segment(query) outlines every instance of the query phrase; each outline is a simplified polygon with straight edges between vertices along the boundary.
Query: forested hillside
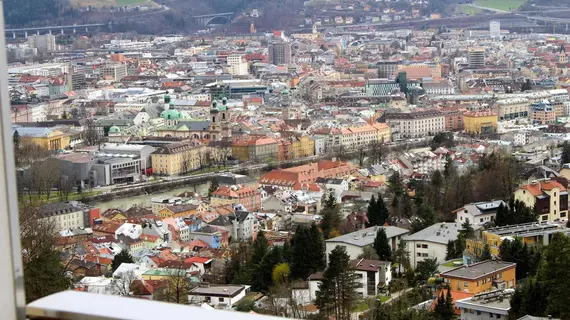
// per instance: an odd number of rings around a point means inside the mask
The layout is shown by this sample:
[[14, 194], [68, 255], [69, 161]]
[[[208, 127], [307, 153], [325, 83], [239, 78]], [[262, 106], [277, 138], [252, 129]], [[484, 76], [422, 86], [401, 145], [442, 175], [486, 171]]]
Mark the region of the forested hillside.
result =
[[69, 0], [4, 0], [5, 23], [9, 26], [13, 27], [31, 25], [39, 25], [43, 24], [47, 21], [51, 21], [58, 20], [67, 15], [72, 13], [72, 9]]

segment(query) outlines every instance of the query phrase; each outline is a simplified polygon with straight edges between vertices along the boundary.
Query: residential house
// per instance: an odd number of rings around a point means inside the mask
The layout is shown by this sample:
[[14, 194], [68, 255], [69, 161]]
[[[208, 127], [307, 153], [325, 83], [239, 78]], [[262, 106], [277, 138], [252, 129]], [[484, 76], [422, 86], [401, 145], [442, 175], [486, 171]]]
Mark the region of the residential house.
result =
[[256, 217], [252, 213], [244, 211], [237, 211], [234, 216], [230, 216], [230, 220], [232, 221], [233, 225], [233, 230], [232, 234], [237, 240], [242, 241], [247, 241], [255, 239], [256, 235], [259, 230], [259, 223]]
[[350, 265], [354, 268], [359, 286], [356, 291], [359, 298], [376, 297], [379, 293], [379, 287], [386, 287], [390, 284], [392, 277], [391, 263], [386, 261], [362, 259], [358, 259], [350, 261]]
[[193, 304], [199, 304], [206, 303], [215, 307], [223, 307], [230, 308], [235, 305], [235, 303], [244, 298], [249, 291], [249, 286], [243, 285], [214, 285], [204, 284], [206, 285], [201, 285], [191, 290], [188, 295], [189, 302]]
[[[202, 228], [195, 231], [191, 231], [189, 234], [191, 241], [196, 240], [200, 240], [206, 243], [210, 247], [216, 249], [227, 246], [227, 239], [225, 239], [225, 244], [223, 237], [223, 231], [218, 230], [210, 226], [206, 226]], [[226, 233], [227, 235], [227, 230]]]
[[499, 200], [494, 201], [480, 202], [475, 203], [467, 204], [460, 208], [453, 211], [456, 215], [455, 223], [462, 224], [468, 221], [472, 224], [479, 225], [483, 225], [491, 223], [494, 221], [497, 210], [501, 204], [506, 205], [505, 201]]
[[440, 275], [445, 283], [449, 285], [450, 289], [466, 291], [475, 294], [492, 291], [496, 289], [510, 289], [515, 288], [516, 282], [515, 276], [516, 264], [509, 262], [488, 260], [469, 265], [464, 265], [441, 273]]
[[336, 199], [337, 203], [341, 203], [341, 197], [344, 192], [349, 190], [349, 185], [348, 181], [344, 179], [334, 178], [317, 178], [316, 183], [320, 185], [328, 194], [332, 194]]
[[521, 201], [527, 206], [538, 210], [539, 217], [539, 221], [551, 221], [564, 220], [568, 219], [568, 191], [561, 183], [553, 179], [548, 179], [546, 180], [538, 180], [525, 185], [520, 186], [514, 193], [514, 199]]

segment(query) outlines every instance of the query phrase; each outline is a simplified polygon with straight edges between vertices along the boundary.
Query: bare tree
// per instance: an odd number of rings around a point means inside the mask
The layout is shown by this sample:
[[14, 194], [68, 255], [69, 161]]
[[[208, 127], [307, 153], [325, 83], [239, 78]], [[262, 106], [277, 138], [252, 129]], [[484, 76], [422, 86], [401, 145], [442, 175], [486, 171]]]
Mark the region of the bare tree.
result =
[[84, 131], [84, 139], [87, 145], [93, 146], [94, 145], [99, 145], [101, 141], [101, 138], [95, 124], [92, 119], [89, 119], [86, 124], [86, 128]]
[[130, 270], [122, 273], [112, 281], [112, 289], [115, 294], [123, 296], [132, 296], [132, 286], [134, 281], [137, 280], [137, 277], [133, 270]]
[[357, 157], [359, 164], [360, 168], [361, 167], [364, 165], [364, 161], [368, 155], [367, 149], [368, 146], [364, 144], [360, 144], [362, 145], [357, 146], [356, 151]]
[[182, 155], [181, 164], [181, 173], [185, 174], [189, 172], [190, 171], [191, 157], [189, 153], [187, 152]]
[[156, 299], [160, 301], [170, 302], [180, 304], [187, 304], [188, 302], [189, 284], [186, 275], [186, 271], [183, 267], [183, 263], [181, 261], [179, 269], [171, 269], [171, 273], [168, 279], [168, 285], [156, 294]]

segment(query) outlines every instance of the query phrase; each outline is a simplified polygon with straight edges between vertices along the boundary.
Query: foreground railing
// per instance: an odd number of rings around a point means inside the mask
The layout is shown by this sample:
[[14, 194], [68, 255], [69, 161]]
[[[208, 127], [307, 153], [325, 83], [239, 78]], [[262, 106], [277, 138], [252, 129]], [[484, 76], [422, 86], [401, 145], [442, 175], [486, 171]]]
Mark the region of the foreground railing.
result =
[[222, 320], [282, 320], [282, 318], [232, 311], [214, 310], [191, 306], [140, 299], [73, 291], [65, 291], [42, 298], [27, 305], [26, 312], [29, 319], [56, 320], [157, 320], [165, 319]]

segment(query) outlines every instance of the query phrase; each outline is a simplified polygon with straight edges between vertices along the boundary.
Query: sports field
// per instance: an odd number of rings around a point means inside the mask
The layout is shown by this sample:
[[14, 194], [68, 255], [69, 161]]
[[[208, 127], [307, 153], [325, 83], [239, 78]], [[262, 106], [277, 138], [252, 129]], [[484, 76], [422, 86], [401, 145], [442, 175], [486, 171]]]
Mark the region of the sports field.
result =
[[513, 10], [517, 9], [527, 1], [525, 0], [476, 0], [474, 4], [481, 6], [491, 8], [508, 11], [512, 9]]

